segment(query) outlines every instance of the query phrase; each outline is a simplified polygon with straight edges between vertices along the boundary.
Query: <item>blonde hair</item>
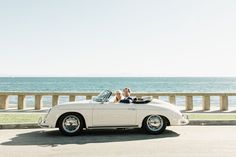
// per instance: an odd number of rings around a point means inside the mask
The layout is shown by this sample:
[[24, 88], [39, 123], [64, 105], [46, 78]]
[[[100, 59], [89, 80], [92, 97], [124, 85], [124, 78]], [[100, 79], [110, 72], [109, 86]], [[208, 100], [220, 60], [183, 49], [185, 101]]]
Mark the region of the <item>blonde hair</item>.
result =
[[122, 92], [121, 90], [117, 90], [115, 93], [115, 95], [118, 93], [121, 95], [121, 99], [119, 101], [116, 96], [115, 97], [114, 103], [115, 102], [119, 102], [122, 98], [123, 97]]
[[122, 91], [120, 90], [118, 90], [114, 93], [118, 93], [122, 94]]

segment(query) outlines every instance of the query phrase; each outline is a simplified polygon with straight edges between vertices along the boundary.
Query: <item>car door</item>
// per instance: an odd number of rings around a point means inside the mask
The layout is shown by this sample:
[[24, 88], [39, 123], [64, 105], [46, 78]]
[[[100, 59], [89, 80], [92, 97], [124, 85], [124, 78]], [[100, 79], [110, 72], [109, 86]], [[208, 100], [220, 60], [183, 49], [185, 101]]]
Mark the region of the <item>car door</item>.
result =
[[136, 125], [136, 113], [135, 104], [132, 103], [128, 104], [120, 103], [106, 102], [104, 103], [99, 103], [95, 105], [94, 104], [93, 115], [93, 125], [94, 127], [99, 126], [131, 126]]

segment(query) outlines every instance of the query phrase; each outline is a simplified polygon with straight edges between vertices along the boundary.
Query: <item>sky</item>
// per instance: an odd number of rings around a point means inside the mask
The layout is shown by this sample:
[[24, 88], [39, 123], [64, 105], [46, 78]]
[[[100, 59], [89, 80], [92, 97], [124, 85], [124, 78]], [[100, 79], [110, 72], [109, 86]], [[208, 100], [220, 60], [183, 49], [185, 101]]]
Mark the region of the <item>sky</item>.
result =
[[102, 77], [106, 76], [117, 77], [127, 77], [131, 76], [140, 77], [148, 77], [203, 76], [236, 76], [236, 0], [39, 0], [7, 0], [9, 1], [0, 0], [0, 76], [59, 76], [67, 76], [71, 77], [90, 76]]

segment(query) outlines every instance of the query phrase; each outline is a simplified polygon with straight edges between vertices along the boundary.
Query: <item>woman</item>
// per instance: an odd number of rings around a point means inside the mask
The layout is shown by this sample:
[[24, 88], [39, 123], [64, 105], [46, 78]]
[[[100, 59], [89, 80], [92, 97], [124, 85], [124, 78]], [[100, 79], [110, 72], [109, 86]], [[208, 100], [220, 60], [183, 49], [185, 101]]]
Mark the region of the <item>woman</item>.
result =
[[123, 97], [122, 92], [123, 91], [119, 90], [117, 92], [116, 90], [114, 103], [119, 103], [121, 99], [122, 101]]

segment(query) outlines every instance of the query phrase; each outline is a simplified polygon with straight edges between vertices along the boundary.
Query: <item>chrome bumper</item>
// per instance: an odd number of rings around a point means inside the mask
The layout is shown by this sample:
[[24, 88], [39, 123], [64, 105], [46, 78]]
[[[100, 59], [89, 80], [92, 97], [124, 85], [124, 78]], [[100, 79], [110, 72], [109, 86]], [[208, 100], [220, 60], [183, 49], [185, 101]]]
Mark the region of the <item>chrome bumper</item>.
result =
[[182, 119], [179, 120], [179, 125], [187, 125], [189, 123], [189, 119], [187, 115], [182, 115]]
[[45, 117], [43, 121], [43, 117], [40, 117], [38, 121], [38, 126], [43, 127], [50, 127], [46, 124], [45, 123]]

